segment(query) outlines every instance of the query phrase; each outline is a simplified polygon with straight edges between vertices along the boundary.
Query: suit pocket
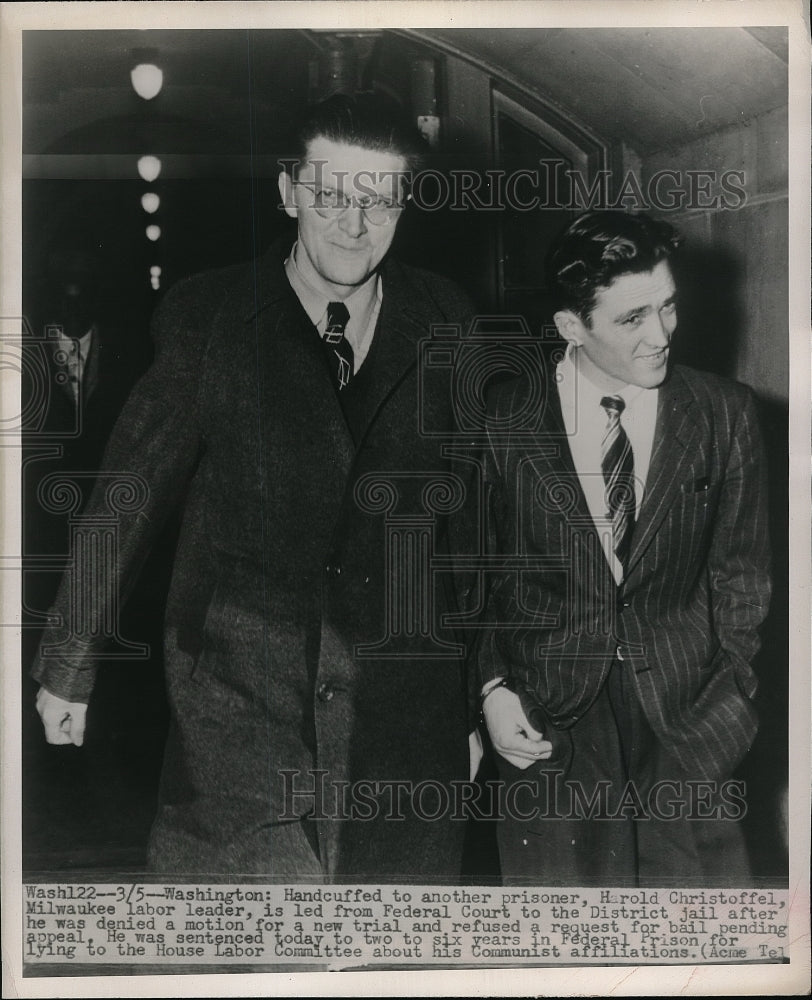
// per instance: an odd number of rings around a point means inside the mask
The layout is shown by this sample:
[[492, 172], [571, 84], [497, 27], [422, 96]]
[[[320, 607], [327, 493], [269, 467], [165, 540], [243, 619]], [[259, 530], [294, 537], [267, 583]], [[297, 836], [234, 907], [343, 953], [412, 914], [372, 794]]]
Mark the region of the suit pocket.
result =
[[246, 699], [237, 692], [222, 676], [222, 671], [218, 669], [217, 662], [218, 657], [205, 650], [198, 656], [193, 665], [189, 678], [190, 690], [197, 691], [202, 698], [210, 698], [220, 703], [237, 705], [245, 703]]
[[719, 483], [708, 475], [697, 475], [691, 477], [683, 482], [680, 489], [680, 497], [685, 505], [706, 507], [715, 504], [719, 489]]
[[690, 555], [696, 556], [710, 540], [719, 494], [719, 486], [703, 476], [690, 479], [683, 483], [667, 515], [667, 522], [673, 531], [678, 533], [679, 543], [679, 556], [684, 558]]
[[209, 649], [204, 649], [196, 659], [188, 678], [187, 693], [204, 705], [210, 705], [220, 712], [227, 711], [231, 715], [239, 714], [242, 720], [248, 722], [248, 716], [256, 714], [257, 705], [256, 700], [240, 681], [240, 675], [235, 669], [237, 665], [230, 658]]
[[563, 775], [568, 772], [572, 763], [573, 751], [572, 737], [568, 731], [557, 728], [552, 721], [547, 711], [532, 692], [522, 682], [514, 681], [508, 686], [519, 695], [521, 707], [530, 725], [552, 744], [551, 756], [545, 760], [538, 762], [541, 770], [560, 771]]
[[757, 676], [749, 665], [736, 659], [732, 659], [732, 667], [737, 687], [740, 693], [751, 702], [754, 698], [758, 687], [758, 681]]

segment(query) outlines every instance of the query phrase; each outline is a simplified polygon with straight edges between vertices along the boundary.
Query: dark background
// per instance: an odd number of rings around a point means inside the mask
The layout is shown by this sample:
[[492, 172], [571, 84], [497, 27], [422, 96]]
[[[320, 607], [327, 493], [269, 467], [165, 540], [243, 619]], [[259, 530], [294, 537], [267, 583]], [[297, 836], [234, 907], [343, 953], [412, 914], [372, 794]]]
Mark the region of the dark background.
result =
[[[680, 324], [674, 349], [678, 359], [752, 384], [762, 401], [770, 462], [776, 591], [760, 660], [762, 730], [741, 772], [749, 787], [748, 835], [756, 874], [779, 884], [786, 875], [786, 840], [778, 809], [787, 774], [787, 402], [788, 398], [786, 30], [778, 28], [697, 29], [414, 30], [392, 31], [121, 31], [25, 32], [23, 43], [23, 293], [25, 314], [35, 338], [43, 325], [43, 291], [53, 247], [89, 244], [101, 262], [98, 278], [102, 319], [120, 344], [116, 391], [121, 403], [150, 356], [149, 319], [159, 297], [184, 275], [250, 258], [290, 227], [278, 204], [276, 177], [290, 123], [308, 103], [336, 90], [377, 89], [399, 99], [412, 115], [437, 115], [440, 129], [434, 164], [439, 171], [536, 168], [540, 160], [562, 161], [589, 179], [606, 169], [611, 193], [631, 171], [643, 187], [659, 170], [741, 171], [747, 199], [734, 210], [693, 206], [659, 213], [687, 236], [681, 285]], [[170, 523], [122, 616], [122, 635], [151, 645], [149, 660], [103, 668], [90, 705], [87, 743], [83, 749], [45, 746], [33, 709], [35, 687], [25, 674], [59, 573], [35, 568], [32, 555], [68, 551], [38, 530], [37, 482], [52, 468], [72, 468], [66, 455], [45, 461], [40, 449], [56, 440], [43, 431], [26, 439], [23, 505], [29, 529], [25, 534], [24, 731], [24, 867], [29, 871], [98, 868], [139, 869], [154, 806], [166, 720], [160, 652], [161, 618], [176, 526]], [[523, 315], [536, 335], [551, 318], [541, 266], [547, 244], [572, 213], [559, 209], [531, 212], [442, 209], [434, 212], [407, 211], [396, 240], [396, 253], [459, 281], [486, 311]], [[467, 865], [475, 882], [498, 876], [490, 833], [485, 826], [472, 832]], [[164, 70], [163, 89], [151, 102], [137, 97], [130, 83], [129, 71], [137, 62], [154, 62]], [[138, 178], [135, 160], [146, 152], [162, 158], [162, 173], [152, 185]], [[114, 416], [108, 411], [82, 433], [103, 442]], [[159, 211], [147, 217], [139, 200], [148, 189], [161, 196]], [[99, 455], [90, 446], [69, 461], [96, 467]], [[150, 265], [161, 267], [160, 289], [150, 287]], [[161, 225], [157, 243], [144, 237], [148, 223]], [[67, 541], [66, 521], [54, 537]]]

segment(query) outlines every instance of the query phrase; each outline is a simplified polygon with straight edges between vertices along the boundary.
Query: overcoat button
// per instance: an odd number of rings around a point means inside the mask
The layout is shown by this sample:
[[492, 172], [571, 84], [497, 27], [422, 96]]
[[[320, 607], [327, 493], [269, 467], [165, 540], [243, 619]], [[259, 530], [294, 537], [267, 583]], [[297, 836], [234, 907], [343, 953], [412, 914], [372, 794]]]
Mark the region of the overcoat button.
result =
[[329, 702], [334, 697], [335, 691], [328, 683], [322, 683], [317, 691], [317, 697], [323, 702]]

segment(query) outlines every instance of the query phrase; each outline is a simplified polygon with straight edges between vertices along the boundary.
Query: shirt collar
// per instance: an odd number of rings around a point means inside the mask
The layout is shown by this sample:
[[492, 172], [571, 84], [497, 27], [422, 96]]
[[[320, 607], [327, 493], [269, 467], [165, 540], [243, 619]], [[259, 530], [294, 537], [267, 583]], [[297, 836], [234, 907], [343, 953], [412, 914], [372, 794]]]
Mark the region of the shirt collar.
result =
[[[334, 301], [315, 288], [305, 279], [296, 263], [297, 240], [284, 264], [286, 276], [312, 323], [317, 326], [324, 317], [330, 301]], [[380, 277], [376, 272], [349, 296], [343, 300], [351, 317], [350, 322], [359, 321], [368, 314], [376, 298], [380, 301], [381, 297]]]
[[574, 407], [577, 401], [578, 408], [583, 412], [590, 412], [600, 405], [601, 399], [608, 395], [621, 396], [627, 408], [631, 406], [647, 391], [652, 391], [636, 385], [627, 385], [617, 390], [610, 392], [597, 386], [581, 372], [575, 347], [569, 343], [563, 358], [557, 367], [557, 375], [562, 406]]
[[84, 359], [89, 349], [91, 338], [96, 329], [95, 322], [81, 337], [77, 338], [68, 337], [64, 332], [64, 330], [60, 330], [58, 334], [57, 341], [58, 346], [63, 349], [70, 348], [74, 340], [78, 342], [80, 355]]

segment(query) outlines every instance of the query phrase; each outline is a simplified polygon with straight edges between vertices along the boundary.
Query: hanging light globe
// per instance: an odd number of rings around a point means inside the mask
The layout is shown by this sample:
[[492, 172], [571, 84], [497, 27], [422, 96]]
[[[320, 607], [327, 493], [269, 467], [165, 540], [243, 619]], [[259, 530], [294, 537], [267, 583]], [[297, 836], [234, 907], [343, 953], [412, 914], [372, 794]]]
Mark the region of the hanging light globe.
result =
[[155, 65], [150, 63], [143, 63], [135, 66], [131, 71], [131, 80], [133, 88], [142, 99], [151, 100], [161, 91], [163, 80], [163, 71]]
[[156, 212], [160, 204], [160, 198], [155, 192], [148, 192], [142, 195], [141, 200], [142, 207], [147, 213], [152, 214]]
[[138, 172], [142, 179], [150, 183], [157, 179], [161, 171], [161, 162], [157, 157], [150, 155], [146, 155], [139, 158], [137, 165]]

